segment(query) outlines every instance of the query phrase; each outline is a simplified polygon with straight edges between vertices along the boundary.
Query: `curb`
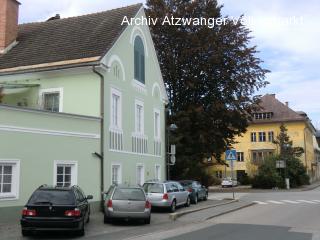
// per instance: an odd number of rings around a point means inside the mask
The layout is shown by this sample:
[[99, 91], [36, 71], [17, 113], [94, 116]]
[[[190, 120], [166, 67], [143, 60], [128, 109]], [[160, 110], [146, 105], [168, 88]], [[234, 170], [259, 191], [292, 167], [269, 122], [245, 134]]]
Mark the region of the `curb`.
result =
[[215, 215], [207, 218], [204, 220], [208, 220], [216, 217], [222, 216], [222, 215], [237, 211], [241, 209], [242, 209], [258, 204], [256, 203], [252, 203], [245, 205], [237, 208], [226, 211]]
[[207, 209], [212, 208], [229, 204], [240, 201], [237, 199], [233, 200], [231, 200], [231, 201], [218, 204], [211, 205], [202, 207], [195, 209], [188, 210], [181, 212], [176, 213], [172, 213], [169, 215], [169, 219], [173, 220], [174, 221], [178, 218], [184, 215], [199, 211], [201, 211]]

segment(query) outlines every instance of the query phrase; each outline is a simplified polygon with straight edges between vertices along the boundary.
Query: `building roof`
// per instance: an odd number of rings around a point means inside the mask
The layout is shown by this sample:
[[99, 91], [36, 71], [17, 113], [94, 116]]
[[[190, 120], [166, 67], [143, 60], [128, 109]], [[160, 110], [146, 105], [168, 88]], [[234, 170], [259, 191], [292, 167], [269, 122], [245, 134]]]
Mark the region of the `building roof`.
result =
[[272, 114], [272, 118], [270, 119], [253, 119], [253, 123], [258, 123], [277, 122], [298, 121], [305, 121], [309, 120], [305, 113], [303, 115], [302, 112], [297, 112], [291, 109], [290, 107], [276, 99], [275, 94], [265, 94], [261, 99], [261, 101], [259, 105], [261, 109], [255, 113], [264, 113], [271, 112]]
[[43, 22], [25, 24], [19, 25], [19, 31], [17, 40], [18, 44], [5, 54], [0, 55], [0, 72], [11, 72], [25, 69], [25, 66], [33, 66], [33, 68], [39, 68], [44, 66], [44, 64], [48, 64], [52, 66], [56, 64], [61, 65], [97, 61], [101, 59], [113, 45], [127, 26], [126, 24], [121, 25], [124, 15], [129, 18], [134, 17], [142, 6], [142, 3], [125, 7], [97, 13], [74, 17]]

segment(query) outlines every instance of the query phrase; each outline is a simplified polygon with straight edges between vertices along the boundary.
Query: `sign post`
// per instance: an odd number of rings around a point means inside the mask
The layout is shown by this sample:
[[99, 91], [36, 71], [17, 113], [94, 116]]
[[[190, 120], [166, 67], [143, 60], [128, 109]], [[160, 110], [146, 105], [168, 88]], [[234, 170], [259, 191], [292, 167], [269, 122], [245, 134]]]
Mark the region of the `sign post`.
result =
[[235, 194], [233, 186], [233, 179], [234, 181], [233, 172], [233, 162], [237, 160], [237, 154], [236, 150], [227, 150], [225, 153], [225, 157], [227, 161], [230, 161], [231, 175], [231, 183], [232, 189], [233, 199], [235, 199]]

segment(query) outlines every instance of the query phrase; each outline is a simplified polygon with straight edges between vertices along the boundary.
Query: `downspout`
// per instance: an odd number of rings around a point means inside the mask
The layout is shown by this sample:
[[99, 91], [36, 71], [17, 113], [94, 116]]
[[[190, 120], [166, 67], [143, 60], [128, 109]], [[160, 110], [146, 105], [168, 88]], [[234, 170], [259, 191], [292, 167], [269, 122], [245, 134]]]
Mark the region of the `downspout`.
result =
[[104, 188], [104, 140], [105, 142], [104, 137], [104, 75], [100, 73], [100, 72], [96, 70], [96, 66], [93, 66], [93, 73], [97, 74], [100, 78], [100, 113], [101, 117], [100, 128], [100, 153], [98, 157], [100, 158], [101, 162], [101, 166], [100, 173], [101, 177], [100, 181], [101, 201], [101, 210], [103, 210], [104, 202], [103, 196]]

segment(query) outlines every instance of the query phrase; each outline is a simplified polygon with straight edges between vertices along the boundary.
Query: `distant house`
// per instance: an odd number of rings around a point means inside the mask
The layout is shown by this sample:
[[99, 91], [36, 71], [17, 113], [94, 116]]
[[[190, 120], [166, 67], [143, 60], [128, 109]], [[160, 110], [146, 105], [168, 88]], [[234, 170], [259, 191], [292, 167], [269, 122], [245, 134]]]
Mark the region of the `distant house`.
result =
[[17, 25], [19, 3], [14, 0], [2, 0], [0, 8], [0, 87], [3, 96], [0, 111], [0, 219], [4, 216], [17, 215], [33, 191], [41, 184], [67, 186], [76, 184], [81, 186], [87, 194], [94, 194], [93, 205], [98, 208], [102, 192], [108, 189], [109, 185], [119, 183], [142, 184], [149, 179], [165, 179], [165, 108], [167, 97], [158, 61], [148, 26], [130, 26], [120, 25], [124, 16], [131, 17], [145, 16], [142, 4], [76, 17], [61, 19], [57, 16], [45, 22]]
[[[279, 153], [278, 146], [272, 142], [280, 132], [280, 125], [283, 123], [286, 127], [291, 140], [293, 141], [293, 146], [303, 148], [305, 152], [301, 157], [301, 161], [306, 167], [311, 180], [315, 180], [320, 178], [320, 168], [317, 159], [315, 141], [315, 129], [306, 113], [302, 112], [297, 112], [291, 109], [288, 103], [283, 103], [276, 99], [275, 94], [268, 94], [263, 96], [260, 103], [261, 109], [260, 111], [253, 113], [253, 119], [250, 123], [246, 133], [235, 139], [237, 143], [231, 147], [237, 150], [237, 160], [234, 164], [234, 176], [239, 179], [245, 174], [252, 175], [252, 170], [267, 157], [274, 154]], [[230, 166], [215, 165], [209, 168], [213, 174], [219, 177], [227, 176], [231, 176]]]

